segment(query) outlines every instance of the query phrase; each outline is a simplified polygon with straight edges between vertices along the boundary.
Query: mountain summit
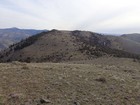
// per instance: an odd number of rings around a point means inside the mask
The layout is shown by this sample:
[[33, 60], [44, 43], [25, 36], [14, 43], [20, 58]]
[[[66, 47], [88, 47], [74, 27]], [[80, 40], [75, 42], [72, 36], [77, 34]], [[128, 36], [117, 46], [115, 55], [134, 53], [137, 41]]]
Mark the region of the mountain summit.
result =
[[77, 31], [79, 30], [73, 31], [67, 31], [51, 30], [53, 31], [43, 32], [34, 36], [32, 36], [24, 40], [11, 46], [7, 49], [1, 53], [0, 60], [2, 62], [16, 61], [35, 62], [56, 62], [74, 60], [88, 60], [103, 56], [125, 57], [137, 57], [136, 55], [125, 52], [120, 50], [112, 49], [111, 46], [111, 41], [106, 38], [107, 37], [100, 34], [87, 31]]

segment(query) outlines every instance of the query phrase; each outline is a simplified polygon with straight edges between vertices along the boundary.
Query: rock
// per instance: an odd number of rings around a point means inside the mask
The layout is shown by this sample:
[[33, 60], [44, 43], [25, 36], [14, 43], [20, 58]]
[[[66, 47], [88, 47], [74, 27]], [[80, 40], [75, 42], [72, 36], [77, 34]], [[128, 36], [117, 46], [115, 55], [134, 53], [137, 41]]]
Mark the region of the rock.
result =
[[23, 97], [23, 95], [19, 93], [13, 93], [9, 95], [9, 98], [15, 99], [19, 99], [19, 98]]
[[82, 75], [78, 75], [79, 78], [82, 78]]
[[89, 100], [90, 99], [87, 98], [83, 99], [85, 102], [89, 102]]
[[80, 105], [78, 101], [77, 103], [75, 100], [74, 105]]
[[106, 83], [107, 82], [105, 78], [104, 77], [100, 77], [102, 78], [94, 79], [99, 82]]
[[51, 101], [47, 99], [41, 98], [40, 101], [41, 104], [48, 103], [52, 102]]

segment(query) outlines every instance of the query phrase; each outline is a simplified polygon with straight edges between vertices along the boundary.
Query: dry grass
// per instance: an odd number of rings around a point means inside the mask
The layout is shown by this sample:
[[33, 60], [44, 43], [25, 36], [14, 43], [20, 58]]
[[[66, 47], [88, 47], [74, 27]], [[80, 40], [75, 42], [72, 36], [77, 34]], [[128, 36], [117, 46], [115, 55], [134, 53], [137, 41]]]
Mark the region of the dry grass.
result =
[[[51, 105], [140, 105], [140, 64], [129, 59], [101, 58], [94, 60], [90, 61], [76, 62], [80, 64], [68, 63], [28, 63], [30, 64], [16, 62], [4, 64], [0, 64], [0, 101], [0, 105], [46, 105], [44, 104]], [[50, 101], [50, 103], [41, 103], [40, 100], [42, 98]]]

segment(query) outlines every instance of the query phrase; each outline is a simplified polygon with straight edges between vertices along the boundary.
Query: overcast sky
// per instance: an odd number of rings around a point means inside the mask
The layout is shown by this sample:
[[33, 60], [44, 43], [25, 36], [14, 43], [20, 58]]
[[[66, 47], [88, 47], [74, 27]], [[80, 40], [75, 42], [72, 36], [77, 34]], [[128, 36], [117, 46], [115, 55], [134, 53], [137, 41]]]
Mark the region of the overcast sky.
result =
[[140, 33], [140, 0], [0, 0], [0, 28], [14, 27], [23, 28], [45, 29], [51, 29], [72, 30], [87, 30], [96, 32], [107, 33], [117, 33], [115, 34], [122, 33]]

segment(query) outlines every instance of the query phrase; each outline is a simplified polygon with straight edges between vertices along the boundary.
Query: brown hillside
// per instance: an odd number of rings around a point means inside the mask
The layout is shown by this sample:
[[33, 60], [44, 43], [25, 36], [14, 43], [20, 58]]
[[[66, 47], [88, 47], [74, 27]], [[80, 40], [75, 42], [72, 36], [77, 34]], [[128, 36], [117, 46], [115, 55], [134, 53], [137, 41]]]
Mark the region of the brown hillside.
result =
[[[122, 50], [132, 53], [136, 54], [140, 54], [140, 43], [137, 41], [132, 39], [125, 36], [107, 36], [108, 40], [110, 40], [111, 44], [111, 48], [118, 49], [118, 50]], [[131, 36], [130, 34], [129, 37], [133, 37], [133, 35]], [[139, 40], [138, 38], [137, 40]]]
[[125, 34], [120, 37], [122, 37], [135, 41], [139, 43], [140, 43], [140, 34], [136, 33], [132, 33], [134, 34]]
[[53, 31], [45, 32], [41, 33], [35, 36], [30, 37], [14, 45], [10, 46], [10, 48], [2, 52], [0, 57], [0, 61], [3, 62], [15, 61], [38, 62], [44, 62], [48, 61], [55, 62], [65, 61], [76, 60], [86, 60], [95, 58], [103, 56], [107, 56], [126, 57], [138, 57], [134, 55], [127, 53], [123, 51], [112, 49], [110, 48], [111, 44], [110, 40], [107, 39], [106, 36], [103, 36], [99, 34], [86, 31], [65, 31], [51, 30]]

